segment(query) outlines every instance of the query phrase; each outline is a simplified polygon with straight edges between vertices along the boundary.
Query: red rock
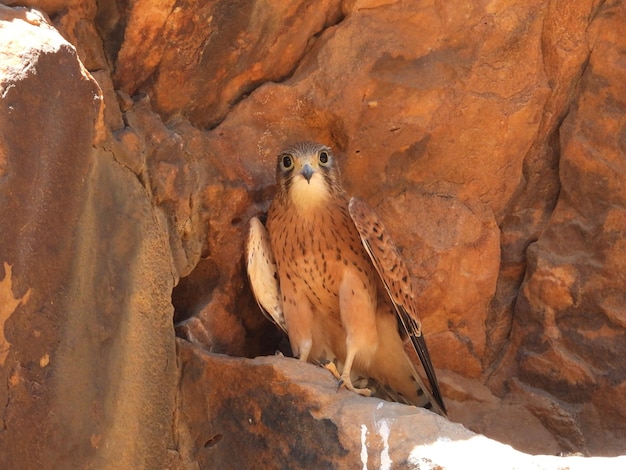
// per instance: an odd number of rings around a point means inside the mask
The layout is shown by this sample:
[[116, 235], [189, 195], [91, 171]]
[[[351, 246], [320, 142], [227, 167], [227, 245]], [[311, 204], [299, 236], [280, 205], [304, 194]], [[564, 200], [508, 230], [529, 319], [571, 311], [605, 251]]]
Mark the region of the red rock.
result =
[[513, 335], [519, 349], [513, 350], [522, 380], [535, 387], [546, 390], [563, 401], [558, 408], [576, 415], [576, 422], [591, 452], [610, 447], [607, 442], [618, 442], [626, 437], [626, 410], [600, 404], [598, 396], [617, 396], [626, 383], [622, 358], [626, 352], [623, 307], [626, 303], [626, 251], [623, 244], [626, 215], [626, 191], [622, 182], [626, 173], [621, 136], [626, 130], [626, 101], [621, 98], [625, 92], [626, 69], [617, 58], [616, 51], [624, 47], [626, 12], [623, 5], [614, 4], [602, 8], [590, 32], [594, 47], [581, 79], [577, 97], [561, 129], [561, 158], [559, 164], [561, 187], [558, 203], [544, 233], [528, 252], [529, 263], [526, 278], [517, 304]]
[[[27, 441], [38, 451], [19, 464], [39, 466], [37, 459], [66, 455], [64, 443], [80, 450], [69, 467], [112, 458], [107, 449], [119, 449], [129, 467], [151, 466], [140, 457], [147, 454], [170, 467], [227, 453], [211, 433], [186, 441], [180, 428], [171, 431], [175, 390], [172, 315], [181, 333], [214, 351], [249, 357], [281, 348], [280, 337], [259, 313], [247, 287], [241, 259], [247, 220], [264, 212], [274, 192], [275, 155], [285, 144], [304, 139], [321, 141], [336, 148], [348, 190], [376, 207], [404, 252], [418, 288], [426, 335], [454, 420], [530, 452], [576, 451], [609, 455], [623, 453], [625, 288], [624, 73], [621, 55], [626, 14], [620, 2], [468, 2], [457, 4], [368, 1], [237, 5], [148, 2], [37, 2], [77, 53], [37, 13], [0, 6], [1, 26], [0, 66], [13, 85], [0, 99], [0, 217], [0, 295], [9, 299], [0, 314], [5, 329], [0, 351], [13, 365], [0, 370], [9, 388], [0, 394], [0, 403], [7, 403], [0, 451]], [[210, 429], [205, 409], [188, 407], [207, 385], [202, 379], [180, 396], [195, 427]], [[17, 121], [9, 103], [16, 92], [32, 111], [33, 119]], [[229, 373], [213, 379], [222, 389], [248, 367], [237, 360]], [[471, 439], [444, 447], [448, 454], [470, 455]], [[267, 392], [279, 395], [305, 378], [296, 374]], [[180, 368], [199, 371], [196, 355], [186, 355]], [[360, 457], [360, 429], [345, 430]], [[251, 374], [250, 387], [266, 386], [260, 374]], [[292, 426], [312, 421], [302, 412]], [[29, 63], [38, 75], [23, 73]], [[98, 83], [88, 77], [76, 54]]]
[[168, 117], [178, 112], [188, 115], [193, 123], [202, 126], [213, 126], [221, 120], [233, 103], [265, 81], [279, 81], [289, 75], [302, 56], [312, 36], [339, 19], [339, 2], [335, 1], [289, 3], [285, 2], [231, 2], [227, 4], [161, 1], [138, 1], [130, 5], [124, 30], [124, 41], [117, 57], [115, 79], [117, 86], [129, 94], [147, 86], [154, 100], [155, 107]]
[[167, 458], [167, 448], [173, 445], [171, 422], [175, 407], [176, 365], [170, 303], [174, 277], [169, 249], [157, 216], [137, 178], [113, 160], [110, 153], [97, 147], [97, 127], [102, 97], [99, 87], [82, 66], [74, 49], [34, 11], [0, 8], [0, 233], [0, 295], [5, 300], [0, 307], [0, 359], [0, 405], [3, 409], [0, 448], [2, 468], [77, 468], [113, 465], [124, 468], [159, 467]]
[[[252, 468], [431, 468], [454, 469], [467, 468], [467, 461], [488, 468], [509, 468], [512, 464], [522, 468], [554, 469], [561, 468], [618, 468], [626, 462], [624, 457], [612, 459], [569, 457], [532, 456], [516, 451], [510, 447], [471, 432], [462, 426], [423, 409], [358, 396], [345, 390], [336, 391], [336, 381], [325, 369], [283, 357], [265, 357], [249, 360], [210, 354], [184, 341], [177, 340], [178, 354], [185, 366], [181, 373], [180, 411], [177, 417], [180, 467], [197, 465], [201, 468]], [[515, 424], [522, 427], [526, 424], [519, 419]], [[522, 416], [528, 419], [529, 415], [520, 408]]]

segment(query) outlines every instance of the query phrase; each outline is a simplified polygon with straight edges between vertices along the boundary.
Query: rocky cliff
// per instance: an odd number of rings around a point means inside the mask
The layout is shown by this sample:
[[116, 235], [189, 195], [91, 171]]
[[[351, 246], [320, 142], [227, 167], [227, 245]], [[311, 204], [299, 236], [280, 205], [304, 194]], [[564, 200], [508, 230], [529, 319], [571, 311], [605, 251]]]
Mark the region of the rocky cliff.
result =
[[[327, 143], [338, 153], [348, 193], [364, 198], [377, 209], [410, 265], [432, 357], [454, 422], [528, 453], [626, 454], [626, 6], [620, 1], [9, 1], [0, 6], [0, 457], [3, 468], [241, 468], [252, 462], [269, 468], [366, 467], [461, 468], [468, 461], [505, 447], [424, 411], [334, 392], [333, 378], [310, 366], [272, 355], [285, 339], [260, 315], [243, 275], [243, 241], [250, 216], [263, 214], [273, 196], [275, 155], [285, 144], [307, 139]], [[555, 469], [620, 465], [620, 459], [534, 458], [513, 450], [504, 451], [501, 462]], [[461, 455], [460, 467], [445, 458]]]

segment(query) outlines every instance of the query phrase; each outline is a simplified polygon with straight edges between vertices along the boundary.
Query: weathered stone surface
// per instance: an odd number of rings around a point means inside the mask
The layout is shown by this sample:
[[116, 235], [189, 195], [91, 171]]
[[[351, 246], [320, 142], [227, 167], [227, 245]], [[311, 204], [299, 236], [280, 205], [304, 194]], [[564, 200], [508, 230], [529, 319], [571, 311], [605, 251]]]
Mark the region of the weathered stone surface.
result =
[[[486, 376], [495, 366], [511, 332], [512, 304], [524, 272], [524, 249], [543, 229], [556, 202], [560, 186], [556, 169], [559, 156], [558, 131], [588, 53], [587, 25], [596, 10], [598, 2], [580, 3], [569, 9], [533, 1], [525, 6], [470, 6], [467, 11], [439, 10], [427, 4], [418, 11], [396, 3], [376, 10], [359, 9], [364, 5], [344, 6], [345, 20], [321, 34], [291, 79], [279, 84], [265, 84], [240, 103], [218, 128], [201, 136], [183, 120], [168, 123], [183, 142], [196, 142], [195, 151], [213, 171], [207, 179], [206, 216], [209, 229], [205, 257], [179, 287], [174, 295], [178, 312], [205, 333], [202, 343], [216, 351], [249, 355], [246, 323], [232, 314], [233, 310], [243, 311], [240, 293], [244, 287], [238, 261], [242, 238], [242, 226], [232, 226], [231, 221], [246, 221], [255, 210], [263, 210], [272, 193], [274, 156], [285, 142], [307, 138], [331, 143], [343, 153], [343, 169], [349, 192], [368, 198], [383, 214], [405, 208], [391, 230], [407, 253], [422, 294], [423, 316], [436, 364], [472, 377]], [[554, 432], [559, 428], [574, 436], [581, 433], [574, 414], [564, 419], [537, 411], [542, 407], [530, 405], [535, 415], [516, 405], [542, 393], [540, 388], [508, 397], [512, 407], [476, 408], [462, 416], [478, 430], [497, 434], [497, 420], [540, 419]], [[496, 393], [503, 395], [507, 392], [501, 386], [515, 371], [505, 361], [492, 380]], [[555, 439], [556, 446], [564, 450], [586, 450], [583, 440], [576, 438], [566, 441]], [[527, 450], [533, 449], [521, 432], [502, 436]], [[250, 198], [242, 200], [240, 191], [247, 187]]]
[[[513, 321], [513, 305], [526, 268], [525, 248], [542, 234], [559, 197], [558, 160], [560, 156], [559, 132], [589, 52], [588, 23], [598, 11], [598, 2], [581, 3], [568, 7], [533, 1], [524, 5], [473, 5], [462, 15], [426, 4], [418, 10], [400, 3], [373, 10], [354, 10], [337, 27], [325, 30], [290, 80], [277, 84], [264, 85], [236, 106], [215, 132], [209, 146], [215, 154], [236, 155], [243, 160], [243, 173], [256, 176], [251, 189], [272, 187], [274, 156], [284, 142], [306, 139], [322, 140], [343, 152], [342, 167], [349, 191], [370, 201], [384, 211], [415, 193], [468, 207], [480, 229], [465, 221], [451, 206], [436, 208], [415, 202], [406, 205], [426, 210], [405, 210], [391, 232], [401, 241], [422, 288], [424, 325], [433, 328], [434, 363], [489, 382], [495, 393], [513, 402], [525, 403], [553, 434], [563, 450], [617, 453], [624, 451], [618, 442], [592, 445], [577, 436], [587, 435], [588, 423], [573, 409], [562, 418], [557, 404], [554, 415], [540, 411], [545, 391], [552, 393], [547, 375], [539, 375], [534, 387], [513, 393], [506, 382], [518, 372], [506, 355]], [[458, 229], [458, 252], [419, 249], [423, 245], [435, 247], [443, 236], [451, 240]], [[554, 355], [544, 363], [557, 372], [568, 363], [563, 355]], [[494, 422], [486, 409], [484, 419], [472, 418], [475, 429], [487, 432], [480, 422]], [[407, 242], [421, 232], [430, 237], [407, 248]], [[573, 381], [582, 378], [586, 367], [578, 362]], [[572, 439], [558, 436], [567, 429]], [[438, 298], [437, 285], [446, 287]], [[500, 418], [516, 421], [514, 414]], [[588, 380], [598, 379], [593, 371]], [[615, 283], [625, 285], [619, 276]]]
[[550, 90], [543, 107], [541, 118], [533, 144], [525, 155], [519, 183], [512, 197], [507, 203], [507, 209], [499, 222], [502, 250], [500, 270], [496, 294], [492, 300], [487, 324], [488, 358], [490, 362], [498, 358], [508, 343], [513, 315], [513, 306], [526, 269], [526, 248], [539, 237], [551, 215], [558, 198], [560, 187], [558, 175], [560, 152], [559, 132], [562, 121], [569, 109], [569, 104], [589, 54], [590, 42], [588, 25], [598, 11], [600, 1], [590, 0], [573, 4], [558, 2], [549, 2], [545, 5], [543, 29], [540, 37], [543, 72]]
[[160, 2], [146, 1], [132, 2], [125, 18], [124, 39], [116, 59], [115, 81], [118, 87], [131, 95], [141, 89], [148, 91], [153, 97], [155, 108], [168, 117], [178, 112], [187, 115], [194, 124], [201, 126], [213, 126], [223, 118], [231, 105], [264, 81], [280, 81], [288, 76], [301, 58], [311, 37], [340, 18], [339, 1], [329, 0], [313, 3], [304, 1], [296, 2], [201, 2], [191, 1], [177, 2], [165, 0]]
[[577, 96], [561, 128], [559, 171], [561, 187], [558, 203], [543, 234], [527, 251], [528, 269], [516, 303], [512, 354], [519, 367], [519, 377], [526, 384], [549, 392], [556, 399], [549, 403], [551, 411], [571, 415], [587, 447], [593, 450], [609, 444], [622, 451], [626, 432], [626, 408], [618, 406], [626, 386], [626, 367], [623, 360], [626, 350], [626, 197], [626, 163], [624, 156], [626, 136], [626, 67], [618, 56], [626, 47], [626, 10], [621, 3], [608, 3], [599, 13], [589, 34], [593, 39], [593, 49], [579, 85]]
[[249, 360], [210, 354], [183, 340], [177, 340], [178, 353], [183, 365], [180, 381], [180, 411], [177, 416], [182, 465], [197, 465], [201, 468], [371, 468], [466, 469], [469, 462], [481, 468], [529, 468], [544, 469], [621, 468], [626, 462], [626, 457], [610, 459], [598, 458], [531, 456], [479, 435], [426, 410], [387, 402], [374, 398], [363, 398], [344, 390], [336, 391], [336, 380], [322, 368], [281, 357], [266, 357]]
[[0, 298], [0, 368], [2, 420], [0, 435], [1, 468], [156, 468], [162, 464], [173, 441], [171, 423], [174, 412], [176, 369], [170, 298], [174, 280], [170, 251], [159, 216], [135, 176], [117, 164], [106, 150], [94, 147], [102, 97], [99, 87], [82, 66], [73, 47], [37, 13], [18, 9], [9, 11], [8, 21], [1, 19], [7, 9], [0, 10]]
[[[15, 372], [2, 371], [15, 397], [1, 445], [19, 435], [40, 448], [52, 418], [33, 421], [48, 410], [51, 378], [27, 376], [37, 371], [64, 378], [54, 367], [71, 355], [66, 349], [92, 338], [76, 368], [96, 392], [95, 409], [102, 423], [75, 462], [109, 458], [105, 452], [118, 437], [127, 444], [129, 462], [149, 446], [171, 466], [207, 462], [207, 441], [171, 438], [169, 425], [143, 426], [156, 434], [130, 437], [138, 393], [145, 397], [143, 419], [162, 421], [173, 410], [171, 299], [178, 332], [214, 351], [243, 356], [271, 353], [285, 343], [257, 311], [243, 274], [242, 245], [249, 217], [263, 213], [274, 193], [274, 156], [285, 144], [302, 139], [321, 140], [338, 150], [348, 191], [375, 205], [404, 251], [417, 285], [428, 340], [454, 420], [529, 452], [577, 451], [607, 455], [624, 454], [625, 386], [622, 363], [626, 309], [624, 269], [624, 72], [620, 52], [624, 49], [625, 5], [617, 1], [441, 2], [355, 1], [287, 4], [208, 2], [83, 2], [34, 0], [68, 41], [97, 82], [78, 80], [86, 71], [64, 74], [69, 62], [54, 66], [54, 58], [75, 52], [51, 48], [43, 59], [26, 51], [45, 49], [51, 30], [42, 16], [0, 6], [6, 27], [22, 29], [0, 48], [28, 40], [31, 47], [4, 56], [1, 65], [19, 71], [47, 60], [54, 72], [18, 80], [38, 119], [26, 132], [11, 118], [0, 156], [0, 194], [32, 194], [21, 203], [0, 201], [2, 233], [0, 276], [0, 324], [5, 324], [0, 353], [9, 361], [30, 356]], [[129, 388], [125, 422], [109, 397], [111, 384]], [[23, 148], [25, 176], [15, 184], [15, 147]], [[464, 453], [472, 438], [438, 448], [450, 454]], [[106, 379], [134, 363], [131, 382]], [[80, 403], [75, 412], [75, 429], [90, 429]], [[28, 336], [30, 322], [42, 323], [34, 330], [45, 347]], [[29, 408], [24, 405], [37, 392], [42, 397]], [[199, 427], [205, 414], [188, 416]], [[97, 96], [101, 103], [95, 110], [88, 96]], [[51, 449], [63, 446], [49, 438]], [[516, 453], [519, 462], [534, 464]]]
[[80, 7], [80, 2], [76, 0], [33, 0], [26, 2], [11, 0], [5, 0], [2, 5], [19, 6], [27, 5], [38, 9], [50, 15], [52, 15], [66, 9], [76, 9]]

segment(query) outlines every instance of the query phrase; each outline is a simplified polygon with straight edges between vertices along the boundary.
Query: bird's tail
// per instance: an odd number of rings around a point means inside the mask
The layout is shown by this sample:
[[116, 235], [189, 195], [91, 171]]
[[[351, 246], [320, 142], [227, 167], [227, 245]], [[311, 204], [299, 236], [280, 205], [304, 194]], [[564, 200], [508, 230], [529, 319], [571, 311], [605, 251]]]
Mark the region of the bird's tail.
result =
[[414, 392], [410, 394], [400, 392], [389, 384], [385, 384], [370, 377], [369, 378], [359, 375], [357, 380], [352, 382], [354, 386], [361, 387], [368, 387], [372, 392], [372, 396], [386, 400], [423, 408], [428, 409], [446, 418], [448, 413], [438, 403], [424, 385], [421, 379], [412, 364], [409, 365], [412, 370], [411, 379], [413, 383]]
[[[371, 373], [363, 372], [356, 367], [352, 368], [351, 374], [352, 384], [358, 388], [367, 388], [371, 390], [373, 396], [385, 400], [428, 409], [442, 416], [447, 417], [447, 412], [439, 403], [427, 387], [408, 356], [404, 356], [397, 362], [390, 361], [385, 368], [375, 367], [377, 378], [373, 377]], [[336, 359], [334, 360], [338, 370], [343, 370], [343, 364]]]

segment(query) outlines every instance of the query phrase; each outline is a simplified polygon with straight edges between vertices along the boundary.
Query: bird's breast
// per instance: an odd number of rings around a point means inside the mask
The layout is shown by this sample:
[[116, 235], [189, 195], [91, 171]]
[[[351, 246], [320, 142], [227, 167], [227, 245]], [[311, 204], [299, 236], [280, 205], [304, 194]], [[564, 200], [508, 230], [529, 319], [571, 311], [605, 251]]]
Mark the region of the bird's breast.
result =
[[268, 219], [268, 227], [273, 250], [275, 255], [281, 280], [294, 283], [297, 288], [306, 290], [307, 296], [314, 306], [319, 309], [338, 312], [338, 298], [339, 286], [347, 269], [354, 271], [362, 278], [364, 288], [372, 290], [374, 272], [356, 230], [348, 214], [347, 209], [337, 204], [329, 204], [311, 213], [304, 214], [294, 210], [271, 210]]

